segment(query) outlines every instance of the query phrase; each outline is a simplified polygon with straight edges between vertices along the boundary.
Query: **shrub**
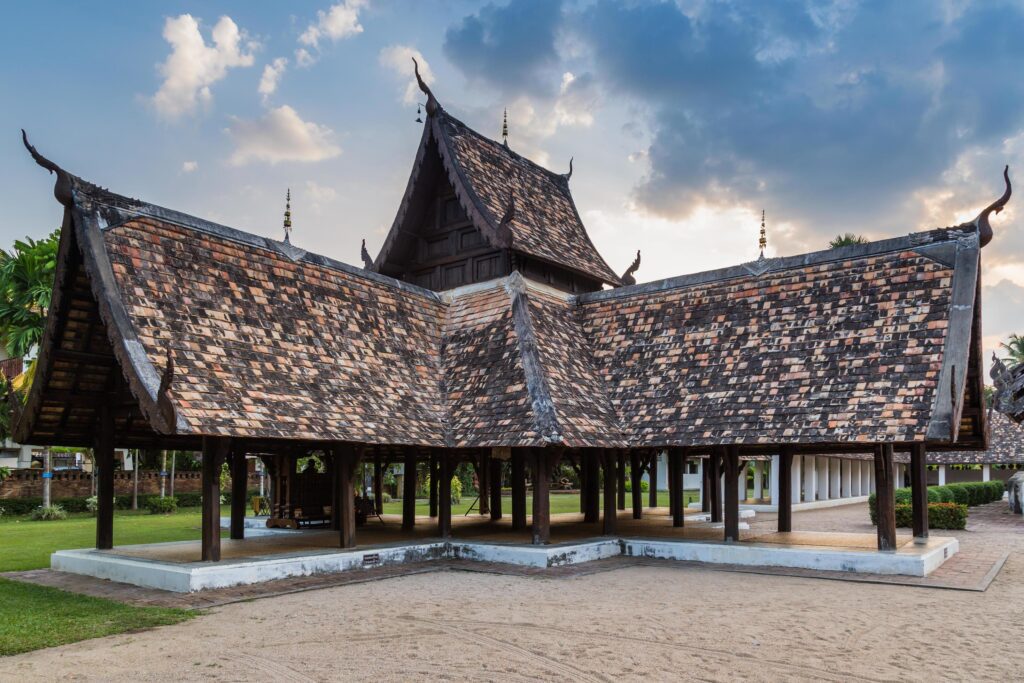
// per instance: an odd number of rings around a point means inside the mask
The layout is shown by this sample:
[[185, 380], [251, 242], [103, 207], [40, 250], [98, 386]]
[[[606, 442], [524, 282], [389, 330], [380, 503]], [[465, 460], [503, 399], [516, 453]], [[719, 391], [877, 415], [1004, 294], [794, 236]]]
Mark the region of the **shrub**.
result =
[[170, 496], [162, 498], [158, 496], [147, 501], [146, 507], [151, 514], [171, 514], [177, 511], [178, 501], [176, 497]]
[[68, 513], [59, 505], [52, 505], [48, 507], [40, 506], [33, 510], [29, 518], [34, 521], [51, 521], [67, 519]]
[[954, 502], [965, 505], [970, 505], [971, 498], [966, 484], [952, 484], [947, 486], [953, 496]]
[[386, 492], [381, 492], [382, 499], [383, 503], [390, 503], [391, 501], [391, 495]]
[[459, 504], [461, 501], [462, 492], [463, 490], [461, 481], [458, 476], [453, 476], [451, 482], [451, 500], [453, 504]]
[[[627, 477], [625, 485], [625, 491], [632, 493], [632, 479]], [[641, 480], [641, 492], [649, 492], [649, 483], [645, 480]]]
[[968, 515], [968, 511], [966, 506], [953, 503], [935, 503], [928, 506], [928, 511], [929, 527], [936, 529], [947, 529], [960, 530], [965, 529]]

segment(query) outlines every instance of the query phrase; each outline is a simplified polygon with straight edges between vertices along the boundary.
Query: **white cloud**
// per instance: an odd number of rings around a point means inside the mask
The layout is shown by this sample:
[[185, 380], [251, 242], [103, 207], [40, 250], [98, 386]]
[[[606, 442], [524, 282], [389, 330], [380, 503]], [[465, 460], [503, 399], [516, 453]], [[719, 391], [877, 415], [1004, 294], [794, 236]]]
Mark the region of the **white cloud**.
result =
[[598, 98], [593, 77], [589, 74], [585, 74], [578, 78], [572, 72], [564, 72], [558, 97], [554, 107], [555, 118], [558, 125], [572, 126], [577, 125], [587, 127], [591, 126], [594, 121], [593, 112], [597, 105]]
[[265, 65], [258, 87], [258, 91], [265, 103], [268, 99], [276, 90], [288, 64], [288, 60], [283, 57], [275, 58], [272, 63]]
[[151, 102], [162, 117], [173, 120], [194, 112], [200, 104], [207, 105], [212, 99], [211, 86], [225, 77], [230, 68], [252, 66], [254, 59], [255, 43], [246, 40], [246, 36], [228, 16], [222, 16], [212, 30], [212, 45], [207, 45], [197, 20], [187, 13], [165, 21], [163, 37], [171, 46], [171, 53], [159, 68], [164, 80]]
[[182, 165], [182, 172], [187, 173], [191, 173], [197, 170], [199, 165], [197, 161], [185, 161]]
[[321, 214], [326, 206], [332, 204], [338, 196], [337, 192], [333, 187], [322, 185], [314, 181], [310, 180], [305, 182], [304, 186], [304, 190], [301, 196], [296, 198], [308, 209], [310, 213], [317, 214]]
[[235, 143], [235, 150], [228, 162], [237, 166], [256, 161], [274, 164], [287, 161], [306, 162], [320, 161], [338, 156], [342, 150], [334, 141], [334, 133], [330, 128], [311, 122], [303, 121], [292, 107], [286, 105], [269, 110], [262, 118], [255, 120], [246, 120], [234, 117], [227, 131]]
[[434, 82], [434, 75], [429, 64], [420, 51], [413, 47], [404, 45], [392, 45], [382, 49], [379, 54], [379, 63], [392, 71], [406, 83], [403, 95], [403, 101], [406, 105], [415, 103], [422, 97], [415, 79], [414, 70], [412, 59], [415, 58], [419, 64], [419, 70], [424, 82], [430, 85]]
[[[359, 11], [367, 5], [367, 0], [344, 0], [332, 6], [326, 11], [318, 11], [316, 22], [309, 24], [305, 31], [299, 36], [299, 42], [309, 48], [319, 50], [321, 41], [326, 39], [333, 42], [362, 33], [363, 28], [359, 21]], [[296, 52], [296, 59], [300, 66], [307, 66], [315, 61], [315, 57], [306, 49], [300, 48]]]

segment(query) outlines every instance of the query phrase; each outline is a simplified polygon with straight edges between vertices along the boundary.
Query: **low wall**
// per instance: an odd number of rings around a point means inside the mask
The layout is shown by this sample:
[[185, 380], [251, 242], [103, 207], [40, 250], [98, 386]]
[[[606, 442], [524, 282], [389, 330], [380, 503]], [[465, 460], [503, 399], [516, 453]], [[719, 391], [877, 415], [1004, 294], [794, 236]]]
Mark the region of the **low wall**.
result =
[[[0, 499], [8, 499], [41, 497], [43, 488], [42, 470], [16, 470], [0, 486]], [[51, 484], [51, 495], [53, 499], [64, 498], [87, 497], [93, 494], [92, 474], [84, 472], [54, 472]], [[174, 489], [176, 493], [192, 493], [200, 491], [200, 473], [192, 471], [175, 472]], [[157, 471], [139, 471], [139, 494], [159, 494], [161, 479]], [[133, 472], [118, 471], [114, 473], [115, 496], [131, 495], [133, 488]], [[259, 480], [258, 475], [249, 473], [249, 488], [257, 488]], [[170, 493], [170, 480], [168, 476], [166, 492]]]

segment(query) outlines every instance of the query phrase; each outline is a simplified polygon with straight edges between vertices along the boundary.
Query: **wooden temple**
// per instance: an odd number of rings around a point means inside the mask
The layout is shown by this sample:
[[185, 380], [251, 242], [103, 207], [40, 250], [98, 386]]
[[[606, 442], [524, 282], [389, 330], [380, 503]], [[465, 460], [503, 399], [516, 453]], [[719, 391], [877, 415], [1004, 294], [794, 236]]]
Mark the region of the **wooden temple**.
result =
[[[38, 163], [56, 174], [55, 196], [64, 208], [56, 280], [35, 378], [27, 397], [14, 398], [17, 442], [42, 445], [92, 445], [99, 466], [97, 548], [113, 547], [113, 453], [115, 447], [202, 450], [202, 559], [220, 559], [219, 472], [226, 461], [234, 474], [231, 538], [243, 537], [245, 455], [257, 453], [279, 478], [277, 505], [297, 505], [287, 486], [306, 487], [310, 507], [326, 502], [342, 548], [356, 545], [354, 474], [358, 463], [403, 463], [407, 474], [429, 462], [438, 537], [451, 536], [451, 472], [460, 461], [474, 462], [492, 519], [511, 513], [514, 529], [531, 529], [534, 544], [550, 540], [549, 484], [554, 465], [568, 460], [580, 470], [583, 515], [597, 533], [614, 534], [628, 462], [635, 516], [642, 512], [639, 478], [658, 453], [668, 453], [672, 523], [684, 524], [682, 482], [686, 459], [703, 458], [707, 499], [726, 541], [739, 540], [738, 487], [711, 482], [734, 482], [745, 458], [781, 455], [779, 530], [791, 530], [791, 460], [802, 453], [874, 453], [879, 549], [894, 549], [893, 452], [911, 454], [916, 537], [926, 536], [925, 451], [985, 449], [988, 424], [982, 400], [979, 253], [992, 234], [987, 218], [1007, 202], [1010, 190], [970, 223], [863, 244], [636, 284], [636, 264], [622, 277], [613, 273], [587, 236], [569, 189], [571, 175], [550, 172], [453, 118], [423, 84], [428, 114], [410, 178], [390, 233], [377, 257], [357, 268], [302, 249], [113, 193], [64, 171], [24, 142]], [[293, 461], [319, 453], [327, 472], [300, 482]], [[403, 527], [415, 524], [416, 477], [405, 476]], [[502, 510], [501, 480], [512, 485], [511, 511]], [[526, 511], [526, 474], [533, 486], [532, 511]]]

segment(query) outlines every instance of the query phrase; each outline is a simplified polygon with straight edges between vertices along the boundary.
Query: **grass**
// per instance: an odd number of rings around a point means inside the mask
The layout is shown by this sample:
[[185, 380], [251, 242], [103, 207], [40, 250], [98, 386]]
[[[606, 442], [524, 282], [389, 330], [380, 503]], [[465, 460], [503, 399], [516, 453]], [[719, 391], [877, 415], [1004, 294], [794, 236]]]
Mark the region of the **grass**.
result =
[[[579, 494], [551, 494], [550, 499], [551, 514], [555, 514], [580, 511], [580, 499]], [[452, 506], [452, 516], [464, 515], [472, 504], [478, 511], [478, 502], [474, 505], [476, 494], [463, 495], [461, 502]], [[384, 504], [384, 514], [402, 514], [402, 502], [398, 500]], [[427, 516], [429, 512], [429, 505], [427, 499], [417, 499], [416, 516]], [[661, 491], [658, 495], [658, 505], [662, 507], [669, 507], [669, 495], [667, 491]], [[511, 496], [502, 496], [502, 514], [511, 514]], [[687, 504], [698, 499], [698, 492], [694, 491], [685, 491], [685, 499]], [[527, 496], [527, 515], [532, 509], [532, 497]], [[646, 508], [649, 501], [649, 493], [643, 492], [643, 503]], [[627, 492], [626, 499], [627, 508], [631, 510], [631, 494]]]
[[0, 579], [0, 657], [87, 639], [177, 623], [191, 618], [195, 613], [180, 609], [133, 606], [109, 600], [70, 593], [52, 588]]
[[[64, 521], [29, 521], [23, 516], [0, 521], [0, 572], [28, 570], [49, 567], [50, 554], [56, 550], [94, 547], [96, 528], [95, 518], [87, 513], [77, 513]], [[114, 543], [120, 545], [200, 539], [201, 508], [182, 508], [173, 515], [153, 515], [145, 511], [116, 511], [114, 519]], [[222, 505], [222, 515], [229, 515], [229, 507]]]

